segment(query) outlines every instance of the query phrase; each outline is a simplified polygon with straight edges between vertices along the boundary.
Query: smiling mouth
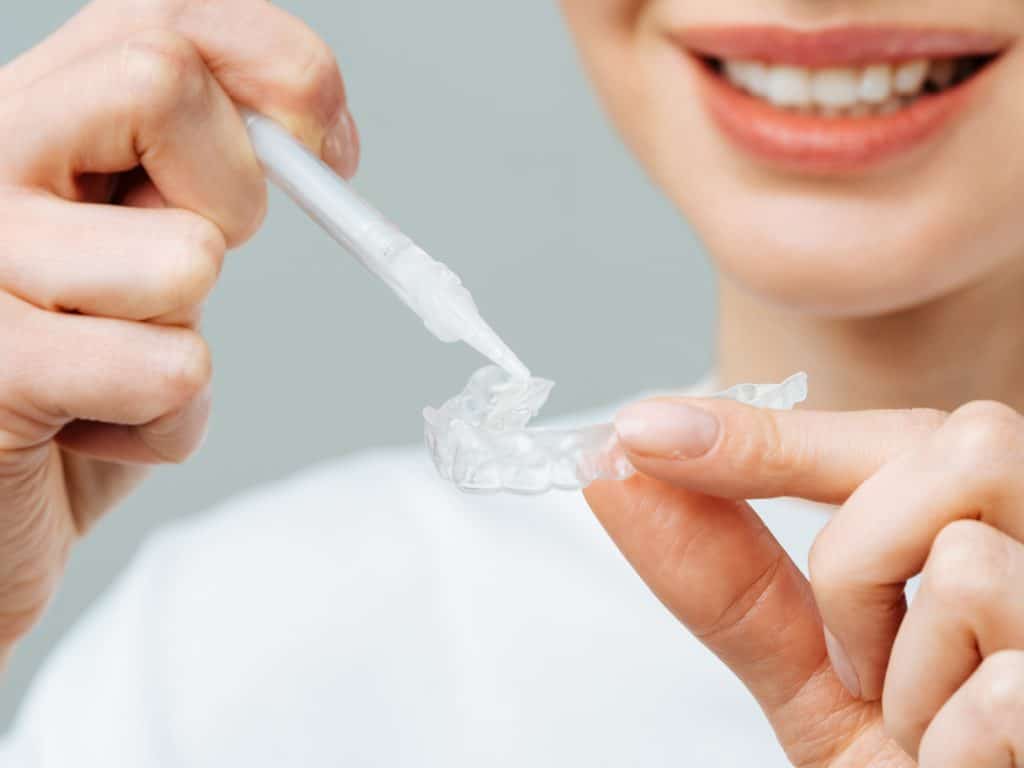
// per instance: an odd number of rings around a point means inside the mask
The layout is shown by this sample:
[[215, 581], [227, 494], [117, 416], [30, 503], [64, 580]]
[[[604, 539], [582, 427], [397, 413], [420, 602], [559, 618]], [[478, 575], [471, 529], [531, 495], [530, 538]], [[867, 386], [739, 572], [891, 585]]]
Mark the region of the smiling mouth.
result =
[[863, 169], [927, 141], [969, 104], [971, 94], [1008, 48], [1008, 41], [989, 35], [951, 31], [919, 31], [902, 29], [838, 28], [814, 32], [748, 27], [689, 30], [676, 37], [701, 75], [701, 89], [714, 121], [731, 140], [762, 158], [803, 171], [835, 172]]
[[962, 86], [996, 59], [995, 54], [935, 59], [915, 59], [901, 63], [879, 62], [859, 67], [808, 68], [736, 59], [719, 59], [712, 57], [702, 59], [711, 71], [742, 91], [776, 108], [823, 118], [864, 117], [889, 115], [910, 107], [920, 100], [934, 97]]

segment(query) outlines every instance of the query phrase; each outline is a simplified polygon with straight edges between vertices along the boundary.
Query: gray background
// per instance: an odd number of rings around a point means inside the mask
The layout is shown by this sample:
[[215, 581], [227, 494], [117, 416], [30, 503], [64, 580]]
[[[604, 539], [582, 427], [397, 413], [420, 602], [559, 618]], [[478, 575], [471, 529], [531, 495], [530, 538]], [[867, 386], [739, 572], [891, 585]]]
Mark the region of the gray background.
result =
[[[496, 3], [477, 0], [295, 0], [281, 3], [317, 29], [338, 53], [365, 144], [358, 186], [418, 241], [462, 275], [489, 320], [535, 372], [559, 383], [547, 414], [600, 405], [642, 389], [684, 385], [699, 376], [710, 362], [713, 311], [712, 276], [691, 233], [671, 206], [655, 191], [615, 137], [587, 87], [554, 0]], [[405, 309], [281, 197], [274, 194], [266, 226], [253, 242], [230, 257], [204, 324], [215, 355], [216, 404], [211, 434], [202, 452], [186, 466], [159, 470], [144, 488], [101, 524], [75, 552], [61, 590], [41, 624], [20, 647], [0, 689], [0, 729], [6, 728], [32, 676], [55, 642], [122, 569], [147, 533], [163, 522], [194, 514], [248, 486], [273, 481], [312, 462], [367, 447], [420, 440], [420, 409], [454, 394], [480, 362], [472, 352], [433, 341]], [[46, 0], [12, 6], [0, 28], [0, 61], [9, 60], [47, 34], [83, 4], [69, 0]]]

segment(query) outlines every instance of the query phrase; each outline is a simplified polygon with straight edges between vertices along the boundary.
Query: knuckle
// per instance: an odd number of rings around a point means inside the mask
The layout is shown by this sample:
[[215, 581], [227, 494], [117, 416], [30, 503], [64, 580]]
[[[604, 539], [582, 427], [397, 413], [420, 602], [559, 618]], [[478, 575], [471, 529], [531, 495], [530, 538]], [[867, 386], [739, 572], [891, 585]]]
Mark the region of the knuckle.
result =
[[835, 566], [835, 559], [832, 554], [828, 532], [828, 525], [817, 537], [812, 544], [808, 557], [808, 570], [815, 593], [824, 596], [833, 595], [838, 587], [839, 578]]
[[986, 658], [979, 669], [978, 676], [979, 685], [972, 687], [975, 698], [974, 705], [981, 715], [984, 722], [990, 724], [1004, 723], [1018, 726], [1024, 719], [1024, 651], [1001, 651]]
[[833, 538], [830, 534], [831, 526], [827, 525], [818, 535], [812, 545], [808, 557], [808, 572], [813, 591], [819, 604], [824, 608], [831, 604], [835, 605], [842, 595], [856, 586], [851, 574], [844, 568], [845, 558], [836, 556], [836, 549], [832, 544]]
[[782, 430], [776, 410], [758, 410], [760, 425], [760, 436], [762, 455], [761, 459], [763, 467], [769, 477], [798, 479], [813, 471], [818, 464], [815, 449], [816, 441], [810, 438], [806, 432], [798, 430]]
[[212, 378], [212, 357], [208, 344], [198, 333], [183, 330], [175, 332], [176, 340], [174, 353], [167, 356], [166, 380], [171, 400], [175, 405], [183, 405], [200, 393], [208, 386]]
[[212, 290], [220, 275], [226, 248], [224, 236], [216, 226], [204, 219], [198, 218], [190, 228], [180, 252], [175, 254], [171, 262], [170, 274], [167, 281], [167, 289], [172, 297], [174, 308], [192, 307], [201, 304]]
[[696, 636], [706, 643], [729, 634], [749, 621], [764, 604], [764, 597], [777, 585], [780, 578], [784, 578], [786, 571], [785, 567], [786, 559], [783, 554], [778, 553], [765, 563], [763, 568], [758, 575], [732, 594], [713, 618], [703, 627], [695, 628]]
[[150, 30], [124, 43], [121, 54], [121, 64], [123, 79], [133, 98], [150, 117], [159, 120], [184, 105], [205, 97], [206, 87], [203, 61], [194, 45], [185, 38], [166, 30]]
[[986, 603], [991, 599], [998, 582], [997, 569], [1003, 554], [990, 529], [985, 524], [972, 520], [960, 520], [949, 524], [936, 536], [922, 575], [922, 588], [945, 603], [955, 606], [960, 610]]
[[789, 470], [793, 451], [784, 443], [776, 420], [770, 411], [749, 408], [745, 408], [743, 416], [743, 429], [724, 429], [722, 450], [730, 457], [730, 461], [737, 472], [770, 478]]
[[952, 451], [955, 459], [968, 464], [985, 463], [1010, 451], [1019, 439], [1024, 422], [1016, 411], [1002, 403], [987, 401], [976, 401], [968, 404], [955, 411], [948, 420], [944, 428], [947, 449]]
[[310, 31], [308, 42], [302, 46], [302, 56], [297, 57], [291, 85], [295, 95], [302, 105], [310, 108], [325, 125], [334, 119], [343, 106], [345, 98], [343, 81], [333, 52], [327, 44]]
[[728, 463], [729, 472], [737, 479], [751, 478], [751, 486], [756, 486], [758, 493], [768, 489], [781, 489], [806, 486], [807, 481], [814, 482], [820, 460], [815, 445], [821, 442], [802, 429], [785, 428], [778, 412], [743, 406], [727, 406], [721, 410], [725, 415], [719, 444], [713, 454]]

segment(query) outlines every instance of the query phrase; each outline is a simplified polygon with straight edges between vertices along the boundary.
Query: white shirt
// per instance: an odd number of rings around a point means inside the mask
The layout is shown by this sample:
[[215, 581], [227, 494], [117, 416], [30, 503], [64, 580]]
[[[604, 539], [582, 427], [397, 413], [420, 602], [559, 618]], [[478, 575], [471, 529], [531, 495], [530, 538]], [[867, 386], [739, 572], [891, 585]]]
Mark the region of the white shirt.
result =
[[[533, 498], [464, 496], [438, 480], [422, 447], [367, 454], [313, 468], [287, 482], [237, 498], [209, 515], [171, 527], [151, 539], [122, 578], [58, 649], [36, 681], [0, 754], [0, 766], [129, 768], [319, 766], [638, 766], [784, 766], [789, 764], [755, 702], [728, 669], [687, 632], [650, 593], [598, 525], [578, 493]], [[784, 499], [755, 505], [798, 564], [805, 566], [811, 542], [826, 519], [820, 507]]]

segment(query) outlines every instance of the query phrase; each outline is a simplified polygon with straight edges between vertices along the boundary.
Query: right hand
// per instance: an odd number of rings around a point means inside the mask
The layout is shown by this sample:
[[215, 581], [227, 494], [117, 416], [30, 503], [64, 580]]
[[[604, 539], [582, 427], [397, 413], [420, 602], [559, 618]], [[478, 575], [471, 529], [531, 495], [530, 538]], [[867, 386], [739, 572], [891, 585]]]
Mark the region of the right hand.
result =
[[[760, 703], [794, 765], [839, 768], [931, 768], [1019, 766], [1024, 749], [1024, 611], [1019, 585], [1024, 581], [1024, 416], [1002, 404], [976, 401], [949, 413], [924, 409], [855, 412], [769, 411], [717, 399], [661, 398], [626, 409], [615, 422], [626, 455], [640, 474], [624, 483], [597, 482], [585, 491], [592, 508], [633, 566], [676, 617], [740, 677]], [[840, 505], [814, 542], [806, 578], [745, 499], [792, 497]], [[909, 608], [905, 598], [906, 581], [920, 574], [919, 590]]]
[[226, 249], [245, 243], [261, 224], [266, 208], [266, 184], [235, 105], [249, 106], [278, 120], [347, 178], [355, 172], [359, 141], [347, 109], [343, 82], [330, 48], [301, 22], [262, 0], [96, 0], [52, 37], [0, 70], [0, 653], [3, 657], [40, 616], [55, 588], [71, 545], [139, 481], [147, 465], [183, 461], [202, 441], [209, 412], [210, 354], [197, 329], [202, 305], [217, 278]]

